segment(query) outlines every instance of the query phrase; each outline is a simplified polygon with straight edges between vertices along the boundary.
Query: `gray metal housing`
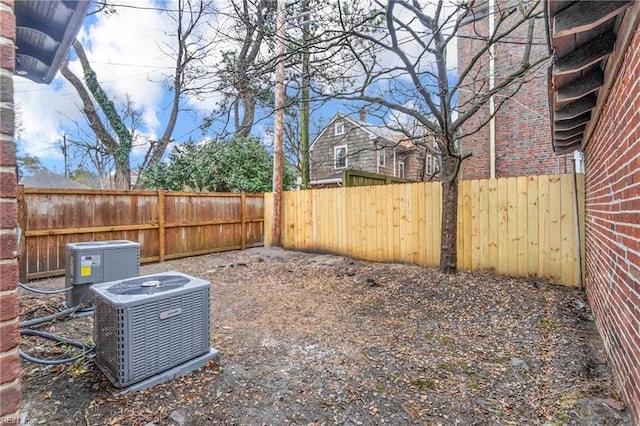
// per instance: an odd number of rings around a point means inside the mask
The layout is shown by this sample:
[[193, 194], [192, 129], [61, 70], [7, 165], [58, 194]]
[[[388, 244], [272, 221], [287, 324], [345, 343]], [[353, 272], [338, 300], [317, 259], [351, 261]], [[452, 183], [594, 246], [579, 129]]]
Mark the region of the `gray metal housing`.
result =
[[72, 289], [66, 292], [66, 302], [69, 307], [81, 305], [86, 308], [91, 307], [92, 297], [88, 290], [91, 285], [138, 276], [140, 269], [140, 243], [124, 240], [70, 243], [66, 245], [66, 268], [65, 287]]
[[96, 346], [95, 363], [114, 385], [120, 389], [165, 371], [210, 352], [210, 285], [207, 281], [174, 271], [90, 286], [94, 298], [94, 339]]

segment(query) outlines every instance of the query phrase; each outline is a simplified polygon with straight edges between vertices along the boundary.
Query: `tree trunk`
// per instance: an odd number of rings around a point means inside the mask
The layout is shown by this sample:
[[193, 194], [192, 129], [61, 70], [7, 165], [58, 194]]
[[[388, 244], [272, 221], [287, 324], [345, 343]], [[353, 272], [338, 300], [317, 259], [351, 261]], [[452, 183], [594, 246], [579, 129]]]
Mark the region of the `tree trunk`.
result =
[[123, 189], [127, 190], [130, 189], [130, 176], [129, 161], [127, 160], [126, 170], [116, 161], [115, 163], [114, 182], [116, 189]]
[[120, 173], [116, 167], [116, 177], [115, 181], [118, 189], [130, 189], [130, 156], [132, 148], [132, 136], [130, 131], [122, 120], [114, 105], [98, 81], [96, 73], [92, 68], [88, 60], [82, 45], [77, 39], [73, 43], [73, 47], [79, 58], [84, 72], [84, 77], [86, 84], [100, 108], [104, 114], [111, 127], [118, 137], [118, 145], [113, 153], [115, 162], [119, 167]]
[[252, 129], [255, 116], [256, 103], [254, 95], [248, 88], [248, 91], [244, 94], [242, 96], [243, 117], [240, 126], [236, 132], [236, 137], [241, 138], [245, 138], [249, 137]]
[[[96, 146], [87, 152], [101, 152], [100, 145], [106, 147], [109, 156], [114, 159], [115, 169], [115, 175], [113, 179], [113, 185], [119, 189], [130, 189], [130, 162], [128, 154], [124, 156], [124, 164], [118, 160], [118, 151], [120, 147], [119, 143], [113, 138], [105, 126], [101, 119], [89, 93], [78, 77], [69, 70], [67, 61], [65, 61], [60, 69], [62, 74], [75, 88], [83, 103], [83, 111], [89, 123], [90, 128], [94, 131], [97, 139]], [[105, 170], [98, 167], [99, 175], [103, 176]], [[83, 48], [78, 44], [79, 51]], [[86, 66], [90, 69], [88, 62]]]
[[301, 169], [301, 183], [302, 189], [308, 189], [310, 184], [309, 137], [309, 121], [310, 116], [309, 107], [309, 95], [311, 82], [310, 73], [310, 64], [309, 41], [310, 36], [309, 29], [309, 19], [310, 7], [309, 0], [303, 0], [301, 18], [304, 22], [302, 24], [303, 49], [302, 56], [302, 81], [301, 96], [300, 119], [301, 130], [300, 141]]
[[457, 270], [457, 216], [458, 202], [457, 159], [450, 156], [443, 156], [442, 161], [442, 212], [441, 235], [441, 248], [440, 271], [446, 273], [455, 273]]

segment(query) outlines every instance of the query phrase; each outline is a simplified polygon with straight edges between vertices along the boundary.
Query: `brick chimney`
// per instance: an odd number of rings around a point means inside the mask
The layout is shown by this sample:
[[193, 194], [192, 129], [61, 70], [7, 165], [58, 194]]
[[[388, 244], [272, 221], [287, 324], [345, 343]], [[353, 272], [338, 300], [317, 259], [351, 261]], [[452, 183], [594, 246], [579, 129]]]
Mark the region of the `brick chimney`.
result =
[[364, 107], [359, 110], [359, 120], [362, 122], [366, 122], [367, 117], [366, 110]]

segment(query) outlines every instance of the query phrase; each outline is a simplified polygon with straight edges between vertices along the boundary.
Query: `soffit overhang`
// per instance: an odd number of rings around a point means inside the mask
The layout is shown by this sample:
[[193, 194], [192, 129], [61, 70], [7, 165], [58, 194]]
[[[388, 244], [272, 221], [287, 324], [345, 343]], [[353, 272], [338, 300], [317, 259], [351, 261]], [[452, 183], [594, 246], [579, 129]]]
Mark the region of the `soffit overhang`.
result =
[[14, 11], [16, 22], [16, 53], [15, 74], [39, 83], [50, 84], [65, 59], [74, 40], [82, 26], [87, 12], [91, 4], [91, 0], [15, 0]]
[[547, 25], [548, 44], [554, 59], [549, 69], [549, 98], [553, 148], [556, 153], [560, 154], [582, 149], [589, 139], [616, 74], [633, 31], [637, 27], [640, 10], [640, 1], [589, 1], [547, 0], [545, 6]]

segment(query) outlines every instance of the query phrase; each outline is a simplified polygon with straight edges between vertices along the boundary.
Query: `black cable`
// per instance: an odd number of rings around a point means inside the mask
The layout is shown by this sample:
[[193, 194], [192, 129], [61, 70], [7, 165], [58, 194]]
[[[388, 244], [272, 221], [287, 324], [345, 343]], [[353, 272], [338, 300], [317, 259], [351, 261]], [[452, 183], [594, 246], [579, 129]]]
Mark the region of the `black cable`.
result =
[[69, 358], [52, 360], [42, 359], [34, 357], [24, 352], [20, 348], [18, 351], [20, 357], [30, 362], [43, 365], [60, 365], [66, 363], [74, 362], [89, 355], [95, 350], [95, 346], [90, 346], [74, 340], [59, 336], [46, 332], [29, 329], [20, 329], [20, 335], [27, 335], [45, 338], [54, 341], [67, 344], [83, 350], [83, 352], [75, 356]]
[[80, 305], [77, 306], [46, 316], [24, 321], [19, 323], [19, 328], [24, 328], [55, 320], [56, 319], [63, 316], [72, 314], [80, 308]]
[[72, 289], [74, 287], [68, 287], [63, 289], [53, 290], [46, 290], [38, 289], [31, 287], [28, 286], [22, 283], [18, 283], [18, 286], [24, 289], [35, 293], [44, 294], [56, 294], [68, 291]]

